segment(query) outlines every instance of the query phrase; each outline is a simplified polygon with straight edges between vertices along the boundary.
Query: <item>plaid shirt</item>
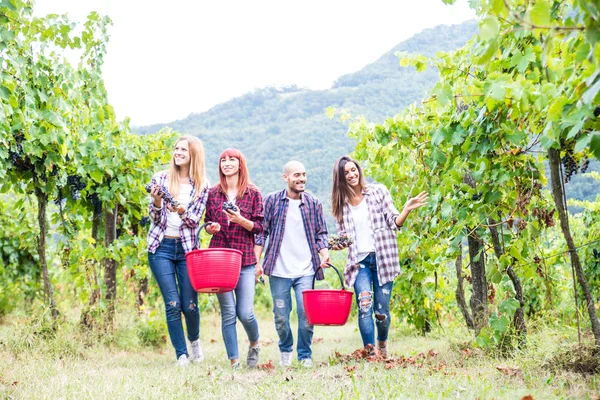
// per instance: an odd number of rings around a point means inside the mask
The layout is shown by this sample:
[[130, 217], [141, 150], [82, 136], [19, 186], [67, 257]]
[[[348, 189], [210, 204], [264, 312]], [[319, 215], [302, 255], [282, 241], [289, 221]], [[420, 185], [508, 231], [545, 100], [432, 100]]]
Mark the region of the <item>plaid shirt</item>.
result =
[[[208, 196], [208, 188], [205, 187], [197, 198], [191, 201], [186, 210], [181, 216], [182, 224], [180, 227], [180, 234], [182, 241], [183, 248], [186, 253], [191, 251], [195, 248], [197, 240], [197, 232], [202, 215], [204, 212]], [[149, 207], [149, 216], [151, 223], [147, 239], [148, 249], [149, 253], [154, 253], [162, 241], [167, 227], [167, 207], [163, 205], [160, 209], [154, 208], [152, 196]], [[161, 171], [152, 178], [151, 184], [155, 185], [168, 186], [168, 171]], [[190, 183], [193, 187], [191, 197], [193, 199], [197, 189], [194, 185], [194, 183], [190, 178]]]
[[[270, 276], [275, 267], [276, 261], [280, 251], [283, 239], [289, 200], [287, 196], [287, 190], [284, 190], [267, 195], [264, 202], [264, 221], [263, 225], [264, 231], [260, 234], [255, 236], [256, 244], [264, 247], [268, 237], [269, 241], [265, 254], [263, 265], [265, 275]], [[307, 193], [301, 193], [300, 210], [307, 239], [311, 253], [313, 269], [316, 271], [320, 264], [319, 251], [324, 248], [327, 248], [327, 228], [325, 222], [322, 205], [318, 199]], [[321, 270], [317, 276], [319, 280], [323, 279], [323, 271]]]
[[[389, 191], [385, 186], [378, 184], [371, 184], [363, 191], [370, 215], [370, 221], [374, 236], [378, 278], [380, 286], [392, 281], [400, 274], [399, 256], [397, 239], [395, 234], [399, 229], [395, 222], [396, 217], [400, 214], [394, 205]], [[349, 247], [348, 258], [344, 274], [347, 286], [353, 286], [360, 268], [357, 258], [357, 248], [354, 242]], [[344, 233], [356, 238], [355, 226], [349, 204], [345, 203], [343, 210], [343, 224], [337, 224], [338, 234]]]
[[254, 235], [262, 233], [263, 229], [263, 201], [260, 192], [254, 187], [248, 187], [243, 195], [241, 199], [235, 199], [235, 205], [239, 208], [241, 216], [255, 223], [251, 232], [247, 230], [237, 223], [230, 223], [222, 208], [224, 202], [229, 201], [228, 196], [222, 191], [220, 186], [218, 185], [210, 189], [207, 203], [205, 221], [218, 222], [221, 226], [221, 231], [214, 235], [210, 242], [209, 248], [232, 248], [242, 251], [242, 266], [257, 264], [254, 252]]

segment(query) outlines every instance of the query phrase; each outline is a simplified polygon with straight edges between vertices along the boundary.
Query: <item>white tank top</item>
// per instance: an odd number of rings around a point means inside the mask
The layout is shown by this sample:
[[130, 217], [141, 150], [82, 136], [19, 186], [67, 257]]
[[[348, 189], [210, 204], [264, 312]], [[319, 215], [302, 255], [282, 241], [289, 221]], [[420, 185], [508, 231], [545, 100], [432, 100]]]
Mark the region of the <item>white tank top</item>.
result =
[[[181, 218], [177, 212], [171, 212], [167, 210], [167, 227], [165, 233], [166, 236], [173, 236], [180, 237], [180, 228], [182, 224]], [[179, 194], [177, 199], [181, 205], [187, 209], [190, 203], [192, 190], [193, 188], [191, 184], [180, 184]], [[168, 181], [164, 184], [168, 189]]]

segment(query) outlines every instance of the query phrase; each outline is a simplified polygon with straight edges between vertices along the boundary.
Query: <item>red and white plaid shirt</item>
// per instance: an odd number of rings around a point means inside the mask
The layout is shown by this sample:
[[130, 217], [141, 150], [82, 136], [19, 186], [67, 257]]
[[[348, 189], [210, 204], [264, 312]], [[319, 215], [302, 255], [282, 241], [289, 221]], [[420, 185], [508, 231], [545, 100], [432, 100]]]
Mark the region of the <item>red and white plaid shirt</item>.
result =
[[255, 234], [260, 234], [263, 230], [263, 200], [261, 195], [257, 188], [250, 186], [247, 188], [241, 199], [235, 199], [235, 205], [239, 208], [241, 216], [253, 222], [253, 228], [250, 232], [237, 223], [228, 223], [228, 219], [223, 210], [223, 203], [229, 200], [227, 195], [222, 191], [220, 186], [217, 185], [210, 189], [206, 209], [205, 221], [216, 222], [221, 225], [221, 231], [211, 237], [209, 248], [232, 248], [242, 251], [242, 266], [246, 266], [256, 264], [256, 257], [254, 253], [254, 242]]
[[[369, 210], [371, 225], [374, 237], [378, 279], [381, 286], [392, 281], [400, 274], [399, 255], [396, 233], [399, 229], [395, 222], [396, 217], [400, 214], [394, 205], [390, 194], [387, 188], [380, 184], [372, 184], [362, 191]], [[355, 241], [349, 247], [347, 264], [344, 272], [346, 284], [351, 287], [353, 286], [360, 268], [357, 258], [358, 254]], [[338, 234], [346, 233], [356, 239], [357, 235], [354, 222], [349, 204], [345, 203], [343, 210], [343, 224], [337, 223]]]
[[[193, 187], [191, 195], [191, 201], [186, 210], [181, 216], [182, 223], [180, 227], [180, 233], [183, 248], [186, 253], [192, 251], [196, 245], [198, 227], [206, 206], [208, 195], [208, 186], [200, 188], [201, 192], [195, 200], [193, 199], [195, 194], [198, 189], [194, 186], [194, 182], [190, 179], [190, 183]], [[151, 223], [147, 240], [149, 253], [154, 253], [162, 241], [167, 227], [167, 207], [163, 205], [160, 209], [154, 208], [152, 196], [149, 207], [149, 216]], [[168, 187], [168, 171], [162, 171], [155, 175], [150, 182], [154, 185], [160, 185]]]

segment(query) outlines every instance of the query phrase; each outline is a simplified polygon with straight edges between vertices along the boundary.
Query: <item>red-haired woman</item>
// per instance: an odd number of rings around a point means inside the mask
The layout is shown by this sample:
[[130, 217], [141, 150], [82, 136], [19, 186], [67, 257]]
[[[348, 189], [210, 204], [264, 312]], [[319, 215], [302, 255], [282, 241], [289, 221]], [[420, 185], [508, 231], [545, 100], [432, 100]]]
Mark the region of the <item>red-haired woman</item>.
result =
[[[221, 309], [222, 323], [222, 332], [229, 360], [233, 369], [239, 369], [240, 365], [236, 329], [236, 319], [239, 318], [246, 332], [250, 343], [247, 358], [247, 367], [254, 368], [258, 364], [259, 348], [259, 334], [258, 325], [253, 311], [256, 277], [263, 272], [255, 269], [257, 261], [254, 252], [254, 235], [263, 232], [263, 203], [261, 194], [250, 181], [245, 157], [239, 150], [229, 148], [222, 153], [219, 160], [219, 183], [210, 189], [205, 220], [214, 222], [207, 229], [208, 233], [213, 234], [209, 247], [229, 247], [242, 251], [242, 266], [239, 280], [235, 290], [217, 295]], [[224, 202], [234, 203], [235, 208], [223, 210]]]

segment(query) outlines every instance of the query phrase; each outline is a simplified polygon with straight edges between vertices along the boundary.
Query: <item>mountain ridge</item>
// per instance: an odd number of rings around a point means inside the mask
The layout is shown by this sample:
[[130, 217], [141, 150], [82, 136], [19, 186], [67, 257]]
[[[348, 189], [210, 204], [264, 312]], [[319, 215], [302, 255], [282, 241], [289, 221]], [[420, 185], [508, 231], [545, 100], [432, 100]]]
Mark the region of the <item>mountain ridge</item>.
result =
[[307, 189], [319, 197], [328, 211], [332, 168], [336, 159], [353, 151], [355, 142], [346, 135], [348, 126], [340, 121], [330, 119], [324, 114], [328, 106], [347, 109], [354, 115], [363, 115], [369, 120], [379, 122], [394, 115], [410, 104], [421, 99], [438, 79], [437, 71], [431, 67], [425, 73], [418, 73], [412, 68], [402, 68], [394, 54], [399, 51], [432, 55], [439, 51], [450, 51], [461, 47], [477, 30], [476, 21], [468, 21], [458, 25], [441, 25], [421, 32], [395, 46], [376, 60], [356, 72], [340, 76], [329, 89], [313, 90], [294, 85], [283, 87], [268, 87], [252, 91], [215, 106], [203, 113], [192, 113], [188, 117], [167, 123], [132, 128], [134, 132], [142, 134], [153, 133], [165, 127], [169, 127], [181, 133], [197, 136], [205, 143], [207, 172], [211, 181], [215, 182], [218, 175], [218, 157], [226, 147], [236, 147], [245, 154], [252, 179], [264, 194], [284, 188], [281, 178], [283, 165], [293, 159], [303, 162], [307, 169]]

